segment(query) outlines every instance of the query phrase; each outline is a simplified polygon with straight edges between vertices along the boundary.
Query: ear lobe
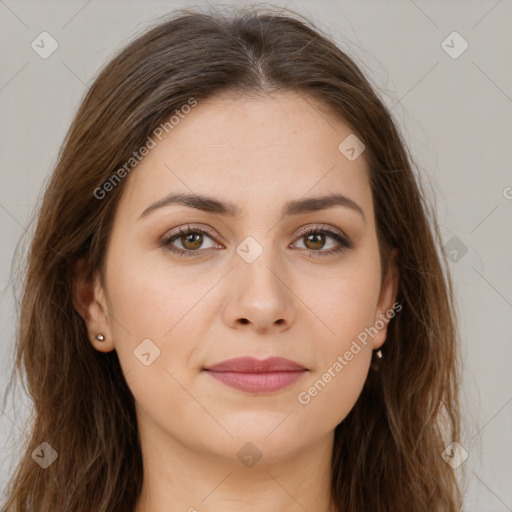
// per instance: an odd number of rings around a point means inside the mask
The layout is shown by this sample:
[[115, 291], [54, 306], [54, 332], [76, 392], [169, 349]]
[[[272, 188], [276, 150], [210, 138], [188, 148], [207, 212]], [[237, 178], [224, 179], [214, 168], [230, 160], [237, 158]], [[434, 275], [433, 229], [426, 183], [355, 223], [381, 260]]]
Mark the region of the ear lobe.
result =
[[[92, 273], [85, 258], [81, 258], [75, 265], [74, 274], [71, 288], [73, 305], [76, 310], [84, 320], [88, 333], [89, 339], [95, 348], [103, 352], [107, 352], [114, 349], [108, 318], [108, 312], [106, 306], [105, 298], [98, 275]], [[103, 335], [104, 341], [98, 340], [97, 335], [99, 334]]]

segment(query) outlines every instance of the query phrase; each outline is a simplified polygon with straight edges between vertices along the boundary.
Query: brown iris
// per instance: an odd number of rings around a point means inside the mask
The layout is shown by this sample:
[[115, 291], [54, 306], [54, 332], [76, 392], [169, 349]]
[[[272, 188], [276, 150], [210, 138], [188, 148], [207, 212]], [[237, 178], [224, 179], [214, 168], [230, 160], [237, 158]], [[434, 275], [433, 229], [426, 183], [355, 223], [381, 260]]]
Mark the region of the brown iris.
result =
[[200, 248], [203, 242], [203, 235], [199, 233], [190, 233], [181, 237], [183, 246], [186, 249], [191, 250], [195, 250]]
[[[321, 249], [325, 243], [325, 236], [326, 235], [318, 233], [320, 234], [311, 234], [306, 236], [306, 246], [311, 249]], [[312, 242], [313, 246], [312, 247], [308, 246], [308, 242]]]

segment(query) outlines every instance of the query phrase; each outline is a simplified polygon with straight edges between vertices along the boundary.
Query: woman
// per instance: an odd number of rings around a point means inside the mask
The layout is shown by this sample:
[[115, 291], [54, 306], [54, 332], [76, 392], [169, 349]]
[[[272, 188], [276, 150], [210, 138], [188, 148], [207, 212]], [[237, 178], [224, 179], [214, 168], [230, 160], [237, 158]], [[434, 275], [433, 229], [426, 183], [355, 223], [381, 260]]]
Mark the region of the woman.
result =
[[35, 412], [26, 452], [12, 480], [4, 510], [161, 512], [170, 510], [209, 511], [460, 511], [461, 495], [453, 470], [442, 458], [443, 450], [459, 437], [458, 358], [451, 282], [440, 255], [438, 227], [415, 178], [406, 149], [388, 112], [353, 61], [309, 23], [291, 14], [246, 10], [233, 16], [182, 11], [135, 40], [106, 66], [88, 92], [70, 128], [43, 201], [31, 247], [21, 306], [16, 366], [26, 377]]

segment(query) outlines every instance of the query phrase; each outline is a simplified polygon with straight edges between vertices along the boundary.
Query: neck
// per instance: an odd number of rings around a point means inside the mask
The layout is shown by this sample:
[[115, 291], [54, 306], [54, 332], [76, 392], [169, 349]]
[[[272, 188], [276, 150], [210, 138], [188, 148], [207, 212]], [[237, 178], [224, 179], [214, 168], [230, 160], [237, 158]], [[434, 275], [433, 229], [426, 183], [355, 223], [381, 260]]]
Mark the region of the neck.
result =
[[[139, 432], [143, 457], [144, 473], [142, 489], [134, 512], [165, 512], [172, 511], [195, 512], [232, 511], [257, 512], [302, 512], [306, 511], [330, 512], [334, 510], [330, 497], [331, 463], [333, 432], [312, 444], [286, 456], [274, 457], [270, 442], [261, 451], [248, 447], [241, 454], [244, 464], [235, 454], [245, 443], [235, 443], [238, 449], [226, 446], [225, 457], [197, 447], [188, 448], [157, 428], [146, 424], [145, 429]], [[251, 458], [257, 453], [261, 453], [261, 459], [251, 466]]]

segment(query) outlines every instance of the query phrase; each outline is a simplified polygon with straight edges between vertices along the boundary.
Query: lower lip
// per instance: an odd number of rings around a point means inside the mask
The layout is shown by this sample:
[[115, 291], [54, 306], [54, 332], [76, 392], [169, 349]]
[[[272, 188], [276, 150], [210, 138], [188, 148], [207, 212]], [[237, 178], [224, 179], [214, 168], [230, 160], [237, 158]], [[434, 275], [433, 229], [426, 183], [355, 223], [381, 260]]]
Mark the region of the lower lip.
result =
[[259, 373], [224, 372], [208, 371], [211, 376], [229, 386], [245, 392], [256, 393], [266, 393], [280, 390], [291, 385], [299, 380], [308, 371], [303, 370], [299, 371], [287, 371]]

